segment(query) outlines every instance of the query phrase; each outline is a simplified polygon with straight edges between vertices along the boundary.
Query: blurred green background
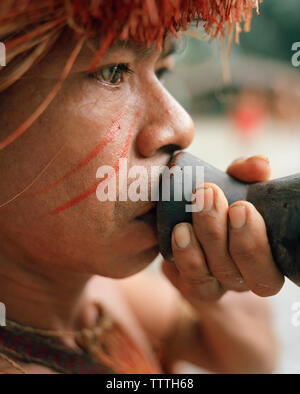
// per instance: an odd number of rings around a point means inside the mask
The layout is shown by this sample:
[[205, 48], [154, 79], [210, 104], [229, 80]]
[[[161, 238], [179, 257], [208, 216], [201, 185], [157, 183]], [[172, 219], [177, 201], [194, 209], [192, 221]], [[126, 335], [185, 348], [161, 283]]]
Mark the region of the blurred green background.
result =
[[269, 105], [276, 113], [276, 100], [279, 90], [285, 90], [284, 94], [298, 106], [294, 111], [299, 113], [299, 88], [300, 68], [293, 67], [291, 63], [292, 51], [292, 43], [300, 41], [300, 5], [299, 0], [265, 0], [260, 6], [260, 15], [256, 16], [253, 10], [251, 33], [241, 33], [239, 46], [234, 43], [228, 60], [230, 67], [232, 83], [225, 85], [222, 76], [222, 68], [220, 52], [220, 44], [218, 40], [212, 42], [185, 37], [184, 50], [178, 55], [177, 64], [174, 75], [167, 78], [167, 87], [183, 106], [192, 114], [222, 113], [231, 108], [237, 98], [237, 94], [244, 89], [258, 90], [264, 92]]

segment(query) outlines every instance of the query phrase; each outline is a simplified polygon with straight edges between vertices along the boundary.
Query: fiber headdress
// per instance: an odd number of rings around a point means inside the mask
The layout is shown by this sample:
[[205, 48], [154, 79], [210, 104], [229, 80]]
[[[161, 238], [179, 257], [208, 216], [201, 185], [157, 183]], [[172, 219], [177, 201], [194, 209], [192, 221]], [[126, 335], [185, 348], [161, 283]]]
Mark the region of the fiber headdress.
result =
[[38, 118], [55, 96], [71, 69], [85, 41], [97, 35], [104, 38], [102, 46], [98, 49], [93, 62], [90, 67], [91, 72], [95, 69], [106, 50], [117, 40], [129, 40], [147, 47], [155, 42], [158, 49], [162, 47], [163, 39], [166, 32], [176, 36], [176, 32], [187, 29], [192, 21], [202, 22], [205, 30], [211, 37], [224, 36], [227, 30], [232, 36], [235, 29], [237, 40], [242, 21], [247, 32], [250, 28], [253, 7], [258, 11], [258, 3], [263, 0], [42, 0], [0, 0], [0, 42], [4, 42], [6, 49], [6, 67], [0, 67], [0, 92], [6, 89], [26, 73], [30, 67], [42, 58], [46, 54], [67, 28], [74, 32], [77, 43], [66, 64], [58, 81], [51, 92], [26, 122], [8, 137], [0, 143], [0, 151], [22, 134]]

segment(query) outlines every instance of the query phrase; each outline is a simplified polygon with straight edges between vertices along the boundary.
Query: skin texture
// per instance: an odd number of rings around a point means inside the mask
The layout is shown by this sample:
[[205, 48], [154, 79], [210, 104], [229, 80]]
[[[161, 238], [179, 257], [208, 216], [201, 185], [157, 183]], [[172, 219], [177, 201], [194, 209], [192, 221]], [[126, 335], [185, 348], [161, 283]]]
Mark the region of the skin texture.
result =
[[[94, 187], [102, 181], [95, 178], [99, 165], [110, 165], [116, 168], [120, 157], [128, 157], [128, 166], [143, 165], [150, 172], [151, 166], [166, 165], [173, 150], [186, 148], [193, 140], [194, 126], [190, 117], [166, 90], [155, 73], [172, 65], [171, 56], [164, 58], [153, 48], [145, 53], [138, 48], [114, 46], [100, 61], [99, 67], [126, 62], [134, 73], [123, 74], [121, 83], [115, 87], [87, 74], [94, 57], [90, 46], [85, 45], [58, 95], [43, 114], [24, 135], [2, 151], [0, 157], [0, 203], [6, 201], [26, 187], [55, 156], [52, 164], [29, 190], [11, 203], [0, 209], [0, 300], [6, 304], [8, 318], [33, 326], [50, 329], [76, 329], [93, 326], [96, 318], [95, 298], [107, 305], [124, 325], [131, 329], [140, 345], [149, 350], [149, 338], [172, 338], [168, 354], [170, 364], [182, 358], [213, 370], [226, 372], [271, 371], [273, 364], [275, 346], [265, 303], [253, 294], [265, 297], [276, 294], [283, 284], [283, 278], [272, 260], [262, 217], [250, 203], [240, 202], [233, 204], [245, 206], [247, 223], [237, 230], [230, 225], [231, 212], [223, 193], [216, 185], [211, 185], [214, 197], [213, 209], [195, 213], [193, 226], [187, 227], [192, 241], [186, 248], [177, 248], [173, 234], [175, 264], [165, 261], [161, 267], [166, 277], [159, 279], [141, 271], [149, 265], [159, 252], [154, 226], [136, 218], [154, 205], [150, 202], [98, 202]], [[50, 90], [60, 73], [73, 46], [66, 35], [41, 62], [37, 64], [19, 81], [2, 94], [0, 102], [1, 115], [0, 122], [1, 137], [5, 137], [28, 117]], [[270, 174], [269, 164], [264, 158], [256, 157], [246, 160], [238, 160], [227, 169], [230, 174], [242, 180], [259, 181], [267, 179]], [[202, 334], [188, 335], [190, 322], [185, 316], [181, 331], [174, 333], [182, 297], [193, 307], [193, 313], [202, 324]], [[228, 360], [222, 360], [224, 346], [229, 347]], [[69, 338], [62, 338], [65, 345], [77, 347]], [[152, 324], [158, 319], [162, 322], [159, 329]], [[262, 333], [259, 339], [254, 336], [258, 329]]]

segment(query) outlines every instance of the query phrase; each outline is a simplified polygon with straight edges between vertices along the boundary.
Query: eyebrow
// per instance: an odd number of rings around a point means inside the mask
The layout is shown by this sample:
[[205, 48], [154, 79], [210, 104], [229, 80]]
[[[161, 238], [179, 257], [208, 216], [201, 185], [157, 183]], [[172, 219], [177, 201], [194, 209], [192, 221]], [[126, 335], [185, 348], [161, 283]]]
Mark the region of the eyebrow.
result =
[[[130, 42], [129, 42], [125, 44], [126, 48], [133, 50], [133, 51], [137, 57], [142, 58], [146, 58], [151, 56], [156, 49], [155, 44], [148, 48], [142, 48], [142, 47]], [[171, 41], [165, 42], [164, 41], [163, 48], [160, 54], [159, 59], [164, 59], [171, 55], [175, 54], [179, 47], [179, 46], [176, 39], [171, 39], [169, 40]], [[166, 48], [167, 45], [167, 50]]]
[[[150, 57], [154, 53], [156, 49], [155, 44], [152, 44], [151, 47], [146, 48], [133, 42], [129, 41], [117, 41], [107, 52], [115, 52], [121, 49], [125, 48], [131, 50], [137, 57], [141, 59]], [[180, 45], [178, 42], [179, 40], [172, 37], [168, 41], [164, 41], [163, 48], [160, 54], [159, 59], [164, 59], [176, 53], [179, 49]]]

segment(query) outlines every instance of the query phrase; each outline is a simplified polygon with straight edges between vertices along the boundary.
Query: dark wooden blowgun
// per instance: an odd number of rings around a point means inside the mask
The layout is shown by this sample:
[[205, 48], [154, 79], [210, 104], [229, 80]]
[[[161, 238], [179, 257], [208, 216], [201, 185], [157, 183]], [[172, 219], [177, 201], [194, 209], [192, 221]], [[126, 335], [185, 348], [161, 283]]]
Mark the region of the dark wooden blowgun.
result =
[[[192, 213], [187, 211], [186, 207], [191, 204], [191, 196], [196, 184], [196, 167], [204, 167], [204, 182], [214, 183], [222, 189], [227, 199], [229, 204], [239, 200], [245, 200], [251, 202], [261, 214], [265, 220], [269, 242], [274, 259], [281, 272], [300, 287], [300, 173], [293, 175], [269, 181], [249, 184], [241, 182], [192, 155], [185, 152], [181, 152], [173, 156], [169, 164], [169, 169], [178, 166], [183, 176], [176, 176], [176, 171], [168, 177], [161, 176], [160, 189], [160, 199], [157, 205], [157, 226], [160, 251], [164, 258], [173, 260], [171, 245], [171, 235], [173, 227], [180, 222], [192, 222]], [[170, 200], [165, 199], [163, 193], [168, 188], [170, 192]], [[192, 172], [183, 172], [187, 167], [192, 168]], [[184, 185], [188, 182], [189, 186], [188, 194]], [[178, 190], [181, 191], [181, 198], [178, 198]]]

